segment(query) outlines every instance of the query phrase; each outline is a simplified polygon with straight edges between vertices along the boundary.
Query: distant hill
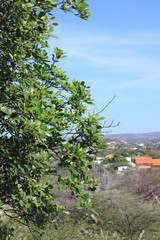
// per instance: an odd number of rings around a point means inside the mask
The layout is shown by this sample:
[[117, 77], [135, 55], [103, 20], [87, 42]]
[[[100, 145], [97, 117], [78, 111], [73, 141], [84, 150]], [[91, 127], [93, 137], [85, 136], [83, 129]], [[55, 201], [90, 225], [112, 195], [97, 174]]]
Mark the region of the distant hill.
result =
[[127, 140], [142, 139], [160, 139], [160, 132], [153, 132], [149, 133], [138, 133], [134, 134], [134, 133], [123, 134], [119, 134], [105, 135], [105, 139], [110, 139], [123, 140]]

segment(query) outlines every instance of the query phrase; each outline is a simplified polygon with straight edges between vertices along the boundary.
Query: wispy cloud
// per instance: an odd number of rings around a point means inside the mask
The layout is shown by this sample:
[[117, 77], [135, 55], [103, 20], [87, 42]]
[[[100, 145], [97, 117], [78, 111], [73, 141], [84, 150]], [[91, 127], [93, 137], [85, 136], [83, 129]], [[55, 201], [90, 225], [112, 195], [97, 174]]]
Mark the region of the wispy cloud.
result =
[[[160, 63], [160, 60], [156, 60], [151, 56], [143, 56], [145, 55], [139, 53], [135, 50], [134, 52], [130, 50], [124, 49], [124, 52], [122, 49], [120, 50], [111, 49], [108, 51], [104, 49], [102, 53], [101, 51], [98, 52], [98, 46], [93, 47], [93, 50], [89, 49], [87, 49], [87, 45], [85, 48], [81, 48], [79, 44], [78, 49], [73, 47], [69, 47], [67, 48], [67, 52], [73, 56], [89, 62], [88, 63], [90, 66], [91, 64], [98, 67], [108, 67], [118, 71], [130, 71], [134, 69], [134, 72], [138, 71], [139, 73], [140, 69], [142, 73], [144, 67], [146, 72], [147, 69], [148, 71], [148, 67], [152, 68], [157, 69]], [[97, 49], [95, 52], [94, 48], [96, 48]]]
[[160, 53], [159, 47], [160, 43], [160, 34], [155, 31], [149, 32], [134, 32], [117, 34], [109, 35], [105, 34], [100, 36], [91, 34], [92, 35], [82, 35], [82, 31], [76, 31], [77, 34], [71, 34], [72, 37], [68, 37], [63, 40], [60, 40], [60, 45], [67, 53], [67, 55], [72, 56], [72, 59], [76, 58], [76, 60], [80, 62], [84, 62], [85, 67], [102, 70], [107, 73], [110, 72], [125, 74], [127, 75], [123, 81], [122, 75], [118, 82], [112, 81], [110, 83], [115, 89], [140, 88], [160, 88], [160, 58], [158, 53]]

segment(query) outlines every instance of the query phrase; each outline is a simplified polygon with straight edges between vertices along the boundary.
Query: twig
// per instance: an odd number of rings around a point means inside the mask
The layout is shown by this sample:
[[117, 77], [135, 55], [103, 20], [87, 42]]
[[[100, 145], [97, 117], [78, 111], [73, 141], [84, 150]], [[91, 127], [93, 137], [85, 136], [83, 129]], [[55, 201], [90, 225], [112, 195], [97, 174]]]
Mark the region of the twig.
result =
[[97, 115], [104, 111], [113, 101], [116, 97], [116, 95], [114, 95], [114, 97], [106, 104], [104, 108], [94, 115]]

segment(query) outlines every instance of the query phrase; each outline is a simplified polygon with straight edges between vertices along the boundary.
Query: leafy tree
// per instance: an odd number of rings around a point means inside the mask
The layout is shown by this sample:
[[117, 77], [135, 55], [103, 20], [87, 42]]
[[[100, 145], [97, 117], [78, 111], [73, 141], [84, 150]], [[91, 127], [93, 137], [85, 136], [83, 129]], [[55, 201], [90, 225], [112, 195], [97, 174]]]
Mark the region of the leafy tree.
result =
[[[59, 176], [58, 182], [67, 185], [73, 195], [74, 193], [81, 201], [81, 205], [91, 207], [90, 195], [84, 192], [83, 187], [86, 186], [92, 191], [98, 183], [89, 176], [88, 171], [90, 168], [89, 154], [96, 153], [98, 149], [102, 147], [104, 142], [101, 132], [100, 116], [87, 114], [87, 104], [93, 104], [89, 89], [84, 82], [79, 82], [75, 80], [70, 81], [65, 73], [58, 65], [59, 60], [64, 57], [63, 51], [57, 47], [54, 48], [54, 52], [52, 56], [52, 62], [49, 61], [46, 49], [49, 45], [47, 39], [54, 36], [52, 33], [56, 24], [53, 10], [58, 8], [66, 12], [71, 12], [83, 19], [88, 19], [89, 15], [87, 0], [2, 0], [0, 3], [0, 118], [0, 200], [1, 216], [5, 215], [28, 226], [32, 223], [39, 228], [43, 228], [47, 222], [55, 219], [55, 213], [65, 213], [64, 208], [56, 204], [53, 186], [43, 180], [46, 173], [50, 171], [49, 159], [53, 156], [55, 161], [58, 161], [60, 167], [66, 167], [69, 171], [71, 175], [67, 178]], [[1, 232], [8, 233], [1, 219]]]
[[104, 160], [104, 163], [109, 165], [110, 166], [106, 169], [112, 173], [116, 173], [114, 172], [119, 168], [117, 167], [124, 166], [130, 166], [130, 165], [126, 159], [124, 158], [123, 158], [117, 154], [115, 155], [111, 158], [107, 159]]

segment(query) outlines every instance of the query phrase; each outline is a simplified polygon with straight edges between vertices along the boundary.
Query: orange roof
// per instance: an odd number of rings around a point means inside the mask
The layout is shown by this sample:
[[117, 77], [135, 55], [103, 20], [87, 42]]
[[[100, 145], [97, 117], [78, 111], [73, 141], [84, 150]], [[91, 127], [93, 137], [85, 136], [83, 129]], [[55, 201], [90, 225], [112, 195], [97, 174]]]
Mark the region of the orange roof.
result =
[[108, 154], [110, 155], [106, 155], [105, 158], [111, 158], [115, 156], [115, 155], [120, 157], [124, 157], [118, 154]]
[[138, 165], [149, 165], [156, 166], [160, 166], [160, 159], [152, 159], [152, 157], [136, 157], [135, 159], [135, 163]]
[[160, 159], [153, 159], [153, 161], [152, 165], [155, 166], [159, 166], [160, 168]]

